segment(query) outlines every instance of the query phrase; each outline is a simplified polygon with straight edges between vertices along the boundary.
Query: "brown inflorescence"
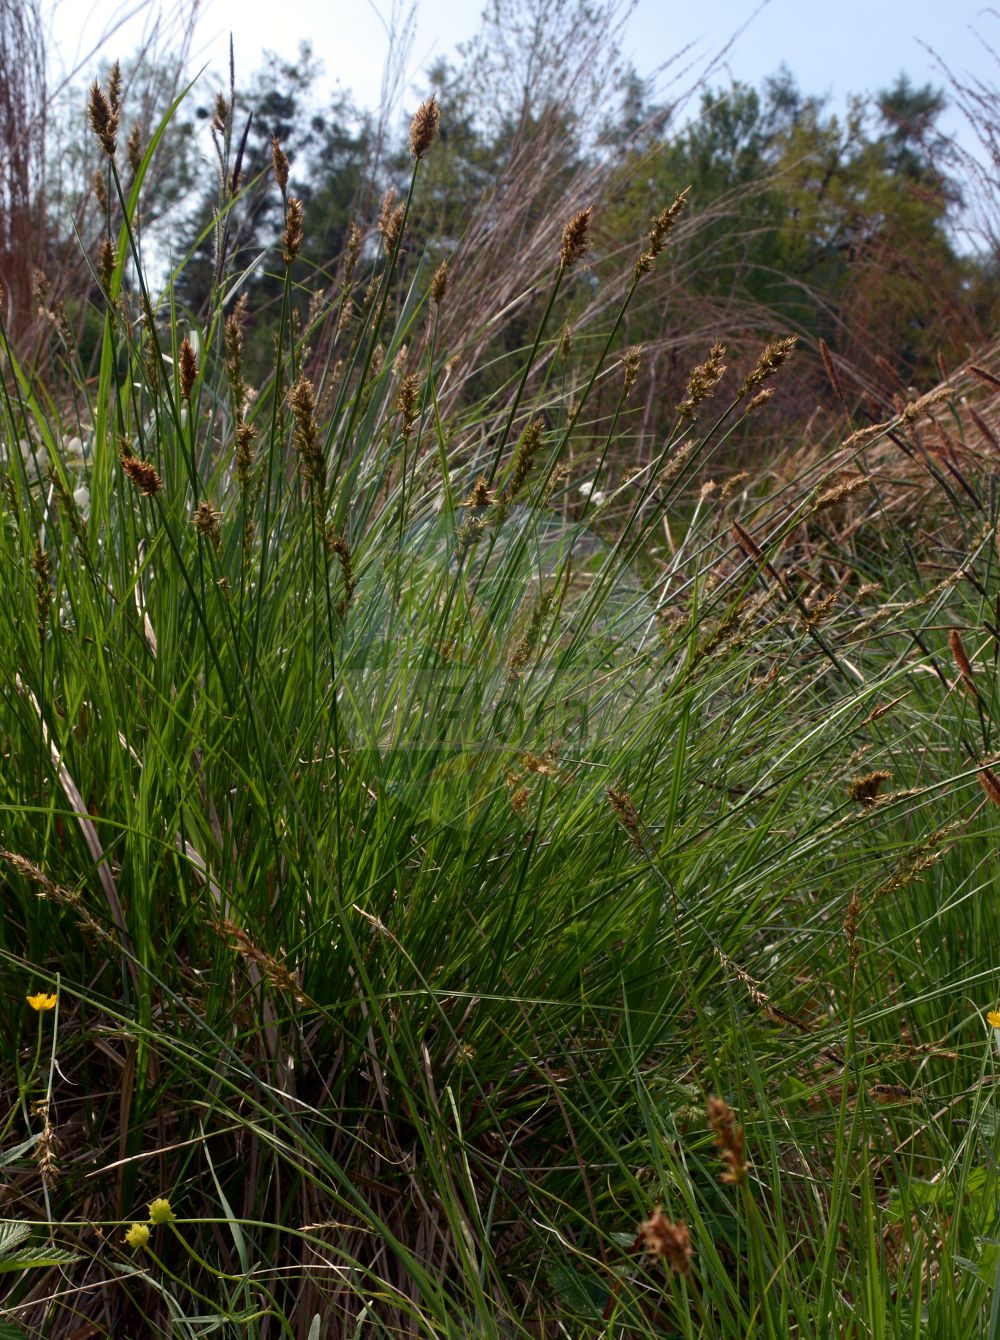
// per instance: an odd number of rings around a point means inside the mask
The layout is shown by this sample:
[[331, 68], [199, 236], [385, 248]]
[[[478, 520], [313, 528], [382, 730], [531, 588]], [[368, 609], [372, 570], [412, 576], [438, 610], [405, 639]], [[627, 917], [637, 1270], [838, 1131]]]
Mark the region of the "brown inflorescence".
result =
[[162, 491], [162, 482], [154, 465], [150, 462], [142, 460], [132, 454], [129, 449], [123, 446], [121, 451], [120, 458], [122, 469], [131, 482], [143, 496], [152, 497]]
[[284, 251], [284, 262], [286, 267], [290, 267], [294, 261], [301, 247], [303, 232], [303, 211], [302, 202], [295, 196], [288, 198], [286, 212], [286, 226], [282, 236]]
[[639, 1234], [649, 1254], [661, 1260], [671, 1272], [686, 1277], [690, 1275], [693, 1258], [689, 1229], [683, 1221], [673, 1222], [664, 1215], [661, 1207], [657, 1207], [651, 1217], [639, 1225]]
[[275, 133], [272, 137], [272, 166], [274, 178], [280, 192], [284, 197], [286, 193], [289, 177], [289, 171], [290, 167], [289, 160], [282, 147], [278, 137]]
[[560, 250], [560, 269], [565, 272], [571, 268], [586, 255], [590, 247], [590, 229], [593, 211], [593, 205], [577, 212], [564, 227]]
[[675, 198], [671, 205], [652, 218], [645, 248], [636, 262], [634, 269], [634, 280], [638, 281], [641, 276], [652, 269], [655, 259], [663, 249], [675, 223], [677, 217], [685, 205], [691, 187], [689, 187], [681, 191]]
[[707, 1120], [726, 1166], [719, 1179], [728, 1184], [739, 1184], [746, 1180], [747, 1166], [745, 1152], [745, 1138], [743, 1128], [736, 1121], [734, 1112], [722, 1098], [710, 1097], [707, 1106]]
[[773, 377], [790, 356], [797, 342], [797, 336], [789, 336], [769, 343], [765, 346], [753, 370], [744, 378], [737, 395], [738, 400], [751, 390]]
[[119, 112], [101, 87], [99, 82], [96, 78], [91, 86], [88, 103], [88, 119], [93, 130], [107, 155], [112, 158], [116, 153]]
[[181, 396], [184, 400], [189, 402], [192, 394], [198, 371], [194, 349], [188, 337], [184, 336], [179, 349], [179, 380]]
[[440, 110], [436, 95], [432, 96], [422, 103], [412, 118], [409, 133], [409, 150], [412, 157], [418, 161], [426, 154], [437, 136], [440, 124]]
[[677, 407], [681, 419], [693, 419], [699, 406], [711, 395], [725, 373], [727, 367], [723, 361], [727, 348], [719, 342], [712, 346], [707, 361], [694, 367], [690, 374], [686, 394]]
[[893, 778], [891, 772], [883, 770], [874, 770], [866, 774], [852, 779], [848, 786], [848, 795], [850, 800], [861, 805], [865, 809], [872, 807], [878, 798], [882, 785]]

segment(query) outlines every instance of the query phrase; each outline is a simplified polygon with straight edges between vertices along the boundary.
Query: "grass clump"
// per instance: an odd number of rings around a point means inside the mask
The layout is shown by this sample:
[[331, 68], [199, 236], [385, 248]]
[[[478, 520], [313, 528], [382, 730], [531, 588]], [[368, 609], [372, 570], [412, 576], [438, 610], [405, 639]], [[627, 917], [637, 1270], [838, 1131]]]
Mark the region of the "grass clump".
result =
[[[994, 493], [927, 464], [942, 510], [929, 548], [866, 455], [897, 439], [917, 458], [920, 410], [911, 406], [831, 459], [804, 462], [786, 484], [715, 491], [703, 471], [793, 351], [790, 337], [770, 342], [730, 402], [707, 414], [723, 353], [697, 365], [673, 431], [641, 466], [625, 469], [636, 349], [618, 350], [629, 299], [666, 245], [683, 193], [637, 245], [628, 297], [580, 384], [556, 389], [537, 370], [554, 298], [590, 245], [590, 206], [567, 220], [538, 325], [511, 385], [481, 404], [450, 394], [451, 352], [436, 339], [445, 279], [399, 296], [393, 276], [439, 113], [433, 99], [413, 118], [411, 192], [353, 240], [339, 290], [301, 304], [298, 257], [309, 216], [285, 199], [281, 315], [266, 377], [247, 383], [254, 320], [224, 248], [231, 191], [219, 196], [217, 281], [208, 313], [186, 312], [145, 279], [140, 202], [158, 131], [125, 186], [118, 172], [114, 99], [98, 87], [89, 114], [110, 163], [109, 227], [100, 268], [102, 334], [92, 375], [68, 346], [54, 378], [3, 346], [0, 518], [0, 859], [6, 897], [0, 944], [11, 989], [2, 997], [4, 1217], [34, 1226], [42, 1270], [16, 1255], [4, 1317], [29, 1335], [302, 1336], [995, 1335], [996, 1201], [992, 1034], [981, 1013], [996, 1004], [995, 814], [996, 596]], [[592, 388], [613, 372], [622, 390], [610, 420], [587, 418]], [[957, 688], [946, 655], [963, 647]]]

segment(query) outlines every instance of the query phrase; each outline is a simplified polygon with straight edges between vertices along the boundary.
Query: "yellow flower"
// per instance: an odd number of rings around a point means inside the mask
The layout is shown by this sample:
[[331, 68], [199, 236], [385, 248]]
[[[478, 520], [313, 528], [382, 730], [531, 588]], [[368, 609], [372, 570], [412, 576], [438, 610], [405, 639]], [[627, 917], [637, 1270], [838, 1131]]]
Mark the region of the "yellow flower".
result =
[[150, 1222], [155, 1225], [168, 1224], [174, 1222], [175, 1218], [169, 1202], [166, 1198], [161, 1197], [154, 1200], [148, 1205]]
[[39, 993], [33, 996], [26, 996], [27, 1002], [35, 1012], [52, 1010], [55, 1006], [57, 1002], [57, 998], [56, 994], [51, 994]]
[[150, 1239], [150, 1231], [147, 1225], [139, 1223], [133, 1223], [125, 1235], [125, 1243], [133, 1249], [138, 1250], [147, 1247]]
[[990, 1026], [995, 1029], [1000, 1029], [1000, 1011], [994, 1010], [988, 1012], [986, 1016], [987, 1021]]

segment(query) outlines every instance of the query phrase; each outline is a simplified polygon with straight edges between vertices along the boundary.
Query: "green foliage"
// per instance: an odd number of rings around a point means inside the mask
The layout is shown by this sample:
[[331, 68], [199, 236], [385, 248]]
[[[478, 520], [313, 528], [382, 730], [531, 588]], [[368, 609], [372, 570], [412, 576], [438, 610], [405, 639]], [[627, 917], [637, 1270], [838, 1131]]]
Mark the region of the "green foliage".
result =
[[[568, 385], [534, 375], [553, 353], [572, 274], [557, 259], [532, 294], [537, 323], [488, 398], [455, 393], [438, 312], [415, 284], [398, 300], [401, 258], [431, 159], [413, 166], [398, 231], [368, 229], [365, 273], [296, 307], [309, 264], [287, 239], [298, 216], [284, 204], [276, 321], [267, 328], [239, 245], [222, 247], [197, 311], [182, 305], [183, 274], [157, 293], [142, 266], [142, 191], [158, 145], [154, 136], [131, 183], [110, 163], [113, 250], [96, 313], [96, 376], [66, 346], [59, 382], [4, 339], [0, 401], [0, 878], [3, 882], [0, 1110], [7, 1206], [73, 1248], [15, 1261], [51, 1268], [46, 1292], [17, 1278], [8, 1305], [40, 1335], [300, 1335], [784, 1337], [858, 1332], [909, 1340], [994, 1330], [994, 1050], [981, 1013], [996, 1004], [997, 671], [995, 501], [988, 481], [920, 453], [931, 417], [964, 446], [967, 383], [852, 441], [846, 416], [822, 452], [738, 493], [696, 487], [736, 431], [769, 445], [754, 393], [787, 372], [773, 347], [735, 395], [713, 384], [649, 446], [633, 439], [619, 367], [626, 330], [674, 247], [643, 274], [644, 220], [624, 257], [626, 300]], [[812, 138], [843, 160], [839, 131], [785, 89], [774, 90], [767, 138], [759, 99], [718, 114], [732, 164]], [[239, 111], [221, 113], [217, 237], [240, 207], [231, 185]], [[817, 211], [813, 232], [845, 227], [850, 183]]]

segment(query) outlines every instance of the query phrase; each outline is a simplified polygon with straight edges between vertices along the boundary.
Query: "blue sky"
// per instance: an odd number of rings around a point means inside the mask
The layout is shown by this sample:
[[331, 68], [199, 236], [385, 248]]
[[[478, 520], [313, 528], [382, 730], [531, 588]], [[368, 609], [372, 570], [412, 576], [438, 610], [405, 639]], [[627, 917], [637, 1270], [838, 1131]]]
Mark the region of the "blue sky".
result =
[[[976, 0], [777, 0], [639, 0], [625, 39], [625, 51], [644, 75], [693, 42], [692, 55], [704, 63], [739, 32], [716, 84], [728, 75], [757, 84], [784, 61], [808, 93], [829, 93], [838, 106], [850, 92], [874, 92], [892, 82], [901, 69], [918, 82], [943, 80], [926, 43], [960, 76], [970, 74], [991, 80], [1000, 75], [1000, 68], [982, 41], [1000, 50], [1000, 12]], [[353, 90], [362, 103], [377, 103], [392, 0], [221, 0], [202, 0], [195, 55], [223, 72], [230, 30], [235, 32], [237, 66], [249, 74], [266, 46], [292, 56], [301, 37], [311, 41], [329, 79]], [[407, 71], [411, 88], [430, 58], [447, 53], [476, 30], [481, 6], [478, 0], [421, 0]], [[136, 8], [135, 0], [51, 0], [51, 29], [67, 63], [90, 50], [106, 24]], [[139, 25], [133, 20], [118, 33], [107, 55], [127, 53], [135, 44]], [[961, 122], [952, 117], [949, 128], [958, 133]]]

